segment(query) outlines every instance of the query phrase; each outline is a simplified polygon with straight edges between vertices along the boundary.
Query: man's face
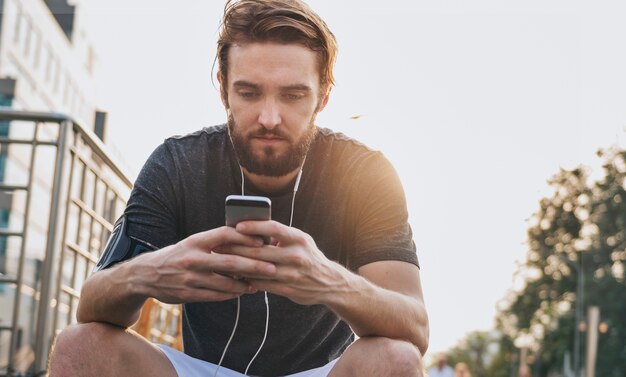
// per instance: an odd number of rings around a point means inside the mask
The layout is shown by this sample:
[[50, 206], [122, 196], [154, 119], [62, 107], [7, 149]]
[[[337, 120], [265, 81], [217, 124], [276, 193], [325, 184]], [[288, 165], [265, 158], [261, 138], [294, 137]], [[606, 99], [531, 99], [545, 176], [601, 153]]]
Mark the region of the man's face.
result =
[[227, 86], [227, 106], [230, 110], [228, 124], [234, 146], [240, 162], [245, 169], [252, 173], [264, 176], [283, 176], [297, 169], [302, 163], [316, 132], [314, 121], [316, 115], [326, 103], [326, 98], [320, 96], [320, 90], [317, 54], [304, 46], [292, 44], [260, 43], [251, 43], [231, 46], [228, 55], [228, 72], [227, 83], [220, 83]]
[[440, 356], [439, 361], [438, 359], [438, 364], [440, 368], [442, 368], [447, 365], [447, 357], [445, 356]]

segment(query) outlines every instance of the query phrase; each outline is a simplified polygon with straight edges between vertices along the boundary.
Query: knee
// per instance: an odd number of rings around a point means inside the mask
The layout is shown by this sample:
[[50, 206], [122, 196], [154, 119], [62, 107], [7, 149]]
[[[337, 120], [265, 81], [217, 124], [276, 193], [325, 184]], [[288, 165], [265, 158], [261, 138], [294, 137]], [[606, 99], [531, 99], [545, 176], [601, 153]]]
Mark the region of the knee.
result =
[[424, 376], [421, 353], [417, 347], [411, 343], [405, 341], [387, 338], [379, 338], [375, 341], [379, 343], [377, 348], [380, 350], [380, 355], [385, 359], [386, 363], [389, 367], [389, 376], [403, 376], [420, 377]]
[[117, 334], [123, 332], [123, 329], [107, 324], [94, 322], [90, 323], [71, 325], [60, 332], [56, 337], [50, 355], [50, 367], [52, 368], [56, 365], [65, 365], [79, 362], [93, 353], [99, 352], [103, 349], [98, 345], [109, 342]]
[[[66, 328], [59, 333], [56, 338], [54, 348], [65, 351], [68, 350], [78, 350], [86, 348], [100, 342], [105, 342], [117, 333], [122, 332], [122, 329], [114, 326], [103, 323], [94, 322], [92, 323], [78, 324], [72, 325]], [[84, 345], [85, 347], [80, 347]]]
[[329, 376], [367, 376], [371, 375], [382, 376], [407, 377], [421, 377], [425, 376], [420, 352], [416, 346], [410, 343], [405, 341], [382, 337], [364, 337], [355, 341], [346, 351], [335, 365]]

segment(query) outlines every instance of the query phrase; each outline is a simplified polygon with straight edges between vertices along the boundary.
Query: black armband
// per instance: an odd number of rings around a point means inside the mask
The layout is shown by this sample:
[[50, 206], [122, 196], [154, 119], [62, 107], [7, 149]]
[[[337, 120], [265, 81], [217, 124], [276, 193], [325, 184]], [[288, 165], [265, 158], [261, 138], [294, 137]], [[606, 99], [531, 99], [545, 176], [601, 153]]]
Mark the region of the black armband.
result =
[[128, 260], [146, 251], [154, 251], [155, 247], [143, 241], [128, 236], [127, 231], [127, 220], [125, 215], [122, 215], [115, 224], [112, 232], [99, 260], [94, 268], [93, 272], [108, 268], [121, 261]]

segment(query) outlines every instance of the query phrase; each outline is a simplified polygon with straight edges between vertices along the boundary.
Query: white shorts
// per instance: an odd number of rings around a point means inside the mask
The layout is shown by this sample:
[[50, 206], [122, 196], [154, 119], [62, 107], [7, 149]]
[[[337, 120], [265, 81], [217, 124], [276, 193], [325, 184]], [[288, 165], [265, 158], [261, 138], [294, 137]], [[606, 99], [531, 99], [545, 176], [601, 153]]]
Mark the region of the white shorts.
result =
[[[198, 359], [192, 357], [170, 347], [159, 343], [158, 346], [168, 358], [173, 365], [179, 377], [211, 377], [214, 375], [217, 365]], [[326, 377], [339, 359], [336, 359], [321, 367], [293, 374], [285, 377]], [[220, 367], [218, 372], [217, 377], [245, 377], [244, 374], [234, 371], [224, 367]]]

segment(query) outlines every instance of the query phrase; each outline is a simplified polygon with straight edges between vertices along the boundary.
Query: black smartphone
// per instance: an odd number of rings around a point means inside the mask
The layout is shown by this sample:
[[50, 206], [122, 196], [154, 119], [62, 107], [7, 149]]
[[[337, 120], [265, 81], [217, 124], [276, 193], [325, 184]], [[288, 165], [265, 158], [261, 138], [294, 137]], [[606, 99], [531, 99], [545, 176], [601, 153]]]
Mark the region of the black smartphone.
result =
[[[238, 222], [246, 220], [271, 220], [271, 201], [269, 198], [260, 196], [252, 196], [230, 195], [225, 199], [225, 222], [227, 226], [235, 227]], [[269, 238], [264, 237], [264, 243], [269, 244]]]

